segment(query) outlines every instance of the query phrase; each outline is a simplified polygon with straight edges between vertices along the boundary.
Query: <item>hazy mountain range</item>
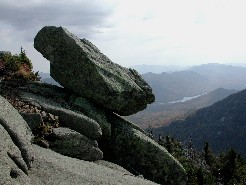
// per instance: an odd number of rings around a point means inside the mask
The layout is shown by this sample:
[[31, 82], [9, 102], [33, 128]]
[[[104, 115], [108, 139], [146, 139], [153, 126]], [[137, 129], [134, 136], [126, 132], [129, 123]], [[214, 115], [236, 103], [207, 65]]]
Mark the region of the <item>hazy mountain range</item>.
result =
[[195, 66], [190, 68], [183, 71], [178, 71], [170, 73], [164, 72], [160, 74], [150, 73], [146, 73], [141, 76], [150, 84], [156, 97], [156, 103], [165, 103], [182, 99], [183, 97], [187, 97], [194, 96], [206, 93], [214, 90], [218, 88], [234, 89], [239, 90], [246, 88], [246, 67], [233, 66], [229, 65], [215, 64], [203, 64], [205, 65]]
[[[159, 74], [158, 73], [166, 72], [169, 73], [178, 71], [182, 71], [190, 68], [193, 66], [187, 66], [169, 65], [157, 65], [141, 64], [143, 65], [138, 65], [130, 66], [130, 68], [132, 68], [136, 70], [141, 74], [144, 74], [150, 72]], [[229, 63], [227, 64], [223, 64], [225, 65], [242, 67], [246, 67], [246, 64], [242, 63]], [[221, 65], [220, 63], [219, 65]]]
[[166, 72], [170, 73], [172, 72], [184, 70], [190, 67], [185, 66], [169, 65], [151, 65], [143, 64], [141, 65], [136, 65], [129, 67], [134, 69], [137, 70], [140, 74], [144, 74], [150, 72], [158, 74], [159, 73]]

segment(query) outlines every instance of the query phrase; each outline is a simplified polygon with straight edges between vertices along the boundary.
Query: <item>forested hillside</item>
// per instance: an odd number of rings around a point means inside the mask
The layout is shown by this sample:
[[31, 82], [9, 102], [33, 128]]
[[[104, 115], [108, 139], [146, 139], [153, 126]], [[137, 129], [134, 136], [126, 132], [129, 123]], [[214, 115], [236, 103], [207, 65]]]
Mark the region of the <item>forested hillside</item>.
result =
[[230, 149], [223, 153], [215, 154], [211, 148], [208, 142], [204, 142], [203, 146], [202, 151], [197, 151], [194, 147], [191, 139], [188, 145], [184, 145], [176, 139], [167, 135], [166, 137], [159, 137], [158, 142], [163, 146], [176, 158], [182, 163], [186, 170], [187, 176], [187, 180], [186, 185], [246, 185], [246, 162], [244, 158], [233, 149]]
[[229, 150], [227, 149], [233, 148], [241, 154], [246, 156], [246, 147], [245, 143], [246, 139], [246, 89], [237, 93], [231, 95], [225, 99], [214, 104], [213, 105], [199, 110], [194, 114], [188, 117], [184, 120], [172, 122], [170, 125], [158, 128], [153, 131], [157, 134], [171, 135], [177, 138], [181, 141], [185, 143], [189, 142], [191, 139], [196, 149], [201, 150], [204, 142], [204, 141], [208, 141], [211, 147], [215, 152], [219, 152]]

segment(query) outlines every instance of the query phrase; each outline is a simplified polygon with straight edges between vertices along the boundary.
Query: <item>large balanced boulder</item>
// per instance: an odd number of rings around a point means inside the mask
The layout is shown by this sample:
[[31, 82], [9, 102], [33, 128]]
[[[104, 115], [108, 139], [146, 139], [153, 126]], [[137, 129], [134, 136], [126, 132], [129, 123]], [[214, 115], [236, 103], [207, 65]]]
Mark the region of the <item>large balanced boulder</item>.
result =
[[[98, 138], [99, 147], [103, 152], [104, 160], [108, 160], [119, 165], [124, 167], [136, 175], [142, 174], [144, 178], [163, 184], [183, 184], [186, 177], [185, 171], [181, 164], [164, 148], [147, 136], [145, 132], [136, 125], [109, 111], [105, 111], [88, 100], [84, 98], [66, 94], [66, 97], [69, 97], [69, 105], [70, 109], [77, 109], [78, 113], [84, 114], [99, 124], [102, 129], [102, 138]], [[55, 105], [54, 100], [42, 98], [40, 96], [28, 93], [21, 93], [30, 100], [35, 100], [43, 109], [47, 111], [52, 109], [47, 109], [48, 105]], [[70, 150], [61, 143], [57, 146], [64, 148], [65, 151]], [[46, 85], [47, 92], [52, 90], [47, 90], [53, 86]], [[64, 155], [68, 155], [62, 151], [54, 150]], [[63, 112], [69, 111], [73, 111], [63, 108]], [[36, 89], [33, 82], [33, 85], [32, 89]], [[91, 123], [88, 129], [94, 125]], [[60, 93], [63, 93], [62, 89], [60, 89]], [[80, 129], [76, 129], [77, 133]], [[78, 156], [82, 154], [75, 154]], [[60, 106], [56, 106], [56, 109]], [[77, 125], [80, 125], [78, 121]], [[62, 140], [57, 142], [63, 142]], [[86, 160], [91, 160], [87, 158]]]
[[86, 39], [81, 39], [70, 33], [69, 31], [62, 27], [46, 26], [38, 32], [34, 40], [34, 46], [44, 57], [50, 61], [50, 73], [52, 77], [64, 87], [72, 91], [79, 96], [84, 97], [97, 104], [120, 115], [130, 115], [146, 108], [147, 104], [154, 102], [154, 96], [150, 87], [135, 70], [126, 68], [114, 63], [106, 56], [99, 51], [99, 49]]

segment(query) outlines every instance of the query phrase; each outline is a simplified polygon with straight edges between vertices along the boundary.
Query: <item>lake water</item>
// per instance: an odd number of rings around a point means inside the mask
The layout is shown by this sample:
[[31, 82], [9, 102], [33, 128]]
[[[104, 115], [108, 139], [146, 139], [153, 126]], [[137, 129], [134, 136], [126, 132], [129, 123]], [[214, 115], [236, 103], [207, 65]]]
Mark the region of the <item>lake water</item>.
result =
[[208, 94], [206, 93], [203, 94], [190, 97], [184, 97], [183, 99], [179, 100], [166, 103], [156, 103], [160, 105], [163, 104], [170, 104], [177, 103], [181, 103], [191, 100], [195, 98], [197, 98], [201, 96]]
[[176, 103], [185, 102], [191, 100], [195, 98], [197, 98], [201, 96], [208, 94], [206, 93], [203, 94], [190, 97], [184, 97], [183, 99], [175, 101], [169, 102], [167, 102], [171, 104], [172, 103]]

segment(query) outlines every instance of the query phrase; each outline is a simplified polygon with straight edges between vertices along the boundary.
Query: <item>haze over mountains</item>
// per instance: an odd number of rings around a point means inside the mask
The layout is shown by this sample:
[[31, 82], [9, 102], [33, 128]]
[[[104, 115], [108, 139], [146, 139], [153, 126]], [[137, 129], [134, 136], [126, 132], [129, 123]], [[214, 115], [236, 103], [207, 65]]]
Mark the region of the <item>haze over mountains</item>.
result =
[[172, 65], [150, 65], [145, 64], [141, 65], [136, 65], [129, 67], [134, 69], [137, 70], [140, 74], [144, 74], [149, 72], [156, 73], [169, 72], [167, 73], [178, 71], [184, 70], [190, 67], [186, 66], [182, 66]]
[[[168, 72], [169, 73], [177, 71], [182, 71], [190, 68], [194, 66], [201, 66], [199, 65], [188, 66], [184, 65], [183, 66], [177, 65], [157, 65], [141, 64], [143, 65], [138, 65], [130, 66], [130, 68], [132, 68], [136, 70], [141, 74], [144, 74], [149, 72], [156, 73]], [[225, 64], [218, 64], [218, 65], [235, 66], [242, 67], [246, 67], [246, 64], [242, 63], [229, 63]], [[204, 65], [209, 65], [207, 64], [201, 64]], [[211, 64], [215, 64], [217, 63], [213, 63]]]
[[228, 89], [234, 89], [241, 90], [245, 88], [246, 88], [246, 82], [245, 84], [246, 78], [246, 67], [235, 66], [229, 65], [224, 65], [213, 63], [215, 64], [203, 64], [205, 65], [191, 67], [189, 70], [193, 71], [201, 75], [206, 77], [209, 81], [213, 82], [212, 85], [215, 86], [221, 85], [221, 87]]
[[190, 68], [183, 71], [178, 71], [170, 73], [164, 72], [160, 74], [151, 73], [151, 72], [141, 75], [151, 86], [156, 97], [155, 103], [165, 103], [179, 100], [186, 97], [194, 96], [210, 92], [218, 88], [232, 89], [239, 90], [246, 88], [246, 67], [235, 66], [220, 64], [203, 64], [205, 65], [195, 66]]

